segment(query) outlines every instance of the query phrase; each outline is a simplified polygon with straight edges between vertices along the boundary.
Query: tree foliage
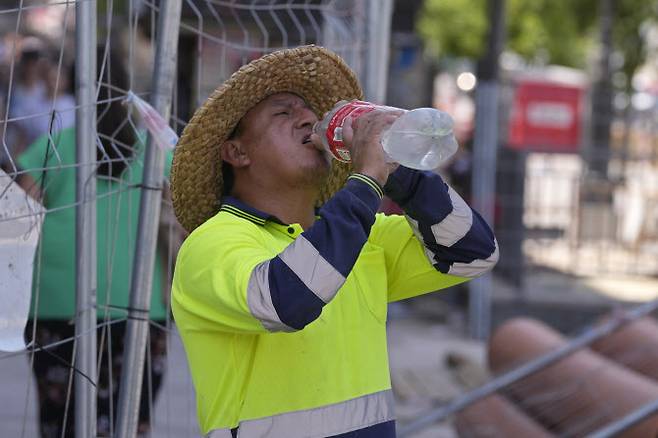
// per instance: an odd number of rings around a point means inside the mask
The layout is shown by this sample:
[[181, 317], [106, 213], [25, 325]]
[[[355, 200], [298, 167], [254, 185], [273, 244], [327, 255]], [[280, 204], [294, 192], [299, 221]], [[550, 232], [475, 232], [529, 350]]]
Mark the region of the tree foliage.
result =
[[417, 28], [427, 47], [436, 55], [445, 54], [462, 57], [477, 58], [482, 55], [487, 27], [487, 21], [485, 12], [486, 0], [426, 0], [423, 4], [417, 22]]
[[615, 48], [624, 56], [624, 62], [621, 69], [627, 79], [626, 84], [626, 88], [630, 90], [631, 86], [631, 78], [638, 67], [642, 65], [647, 56], [646, 33], [651, 25], [657, 25], [658, 17], [658, 0], [652, 0], [634, 1], [630, 0], [618, 0], [615, 4], [615, 20], [613, 30], [613, 39], [615, 43]]
[[[599, 34], [598, 27], [598, 0], [506, 0], [506, 47], [530, 62], [540, 61], [576, 67], [585, 67], [588, 53], [597, 42]], [[427, 47], [437, 56], [444, 55], [459, 57], [479, 58], [485, 49], [488, 29], [487, 0], [425, 0], [418, 17], [417, 28]], [[624, 71], [629, 78], [645, 57], [645, 45], [640, 33], [643, 23], [655, 22], [658, 11], [657, 0], [613, 0], [614, 6], [613, 32], [615, 49], [624, 55]]]

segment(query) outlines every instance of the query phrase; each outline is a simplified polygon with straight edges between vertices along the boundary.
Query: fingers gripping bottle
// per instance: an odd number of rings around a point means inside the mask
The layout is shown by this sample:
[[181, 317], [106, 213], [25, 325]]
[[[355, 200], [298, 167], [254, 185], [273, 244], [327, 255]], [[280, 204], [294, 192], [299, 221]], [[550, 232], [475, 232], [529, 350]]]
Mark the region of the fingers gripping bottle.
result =
[[[410, 168], [425, 170], [435, 169], [455, 153], [458, 147], [453, 131], [453, 119], [446, 113], [433, 108], [418, 108], [404, 112], [394, 123], [383, 132], [381, 142], [383, 148], [390, 160]], [[341, 101], [320, 121], [315, 125], [314, 132], [319, 135], [325, 147], [334, 158], [342, 162], [351, 162], [349, 150], [343, 141], [343, 126], [345, 119], [349, 116], [355, 119], [362, 115], [375, 109], [392, 110], [400, 110], [396, 108], [377, 105], [362, 101]]]

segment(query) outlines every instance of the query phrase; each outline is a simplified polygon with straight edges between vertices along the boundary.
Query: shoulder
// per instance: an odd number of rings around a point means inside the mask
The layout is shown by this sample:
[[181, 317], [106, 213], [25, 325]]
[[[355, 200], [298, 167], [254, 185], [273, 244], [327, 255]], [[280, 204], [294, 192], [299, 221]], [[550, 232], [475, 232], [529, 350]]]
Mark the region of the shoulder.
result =
[[220, 211], [197, 228], [187, 237], [182, 246], [179, 253], [179, 261], [188, 258], [195, 258], [207, 256], [211, 254], [215, 257], [224, 254], [228, 254], [245, 246], [257, 244], [260, 240], [260, 236], [262, 232], [261, 227], [247, 220], [242, 219], [229, 213]]

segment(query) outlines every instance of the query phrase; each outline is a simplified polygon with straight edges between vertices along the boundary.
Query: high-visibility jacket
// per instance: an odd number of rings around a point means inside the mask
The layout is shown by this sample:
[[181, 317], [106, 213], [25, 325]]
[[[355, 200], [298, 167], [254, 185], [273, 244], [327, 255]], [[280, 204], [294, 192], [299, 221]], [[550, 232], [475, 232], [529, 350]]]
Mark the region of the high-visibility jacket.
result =
[[492, 230], [438, 175], [400, 167], [389, 179], [384, 191], [403, 207], [407, 217], [377, 214], [383, 190], [372, 178], [357, 174], [350, 177], [344, 187], [319, 210], [315, 224], [304, 231], [299, 224], [286, 224], [231, 197], [224, 198], [219, 213], [192, 232], [178, 253], [172, 292], [172, 310], [185, 347], [197, 395], [197, 412], [201, 430], [210, 437], [237, 437], [325, 437], [360, 431], [357, 436], [394, 437], [395, 429], [386, 340], [387, 303], [458, 284], [493, 267], [499, 254]]

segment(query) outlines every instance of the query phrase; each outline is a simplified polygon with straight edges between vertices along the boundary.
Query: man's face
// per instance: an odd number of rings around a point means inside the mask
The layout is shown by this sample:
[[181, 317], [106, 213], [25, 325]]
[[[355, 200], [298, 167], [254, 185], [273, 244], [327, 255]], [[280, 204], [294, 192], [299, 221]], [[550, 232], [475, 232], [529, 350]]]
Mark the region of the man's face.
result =
[[318, 120], [314, 113], [302, 98], [292, 93], [278, 93], [268, 97], [247, 112], [241, 122], [241, 134], [237, 140], [243, 146], [248, 157], [248, 171], [267, 183], [273, 184], [273, 187], [308, 185], [321, 186], [328, 175], [331, 167], [331, 161], [327, 154], [314, 145], [310, 139], [314, 123]]

